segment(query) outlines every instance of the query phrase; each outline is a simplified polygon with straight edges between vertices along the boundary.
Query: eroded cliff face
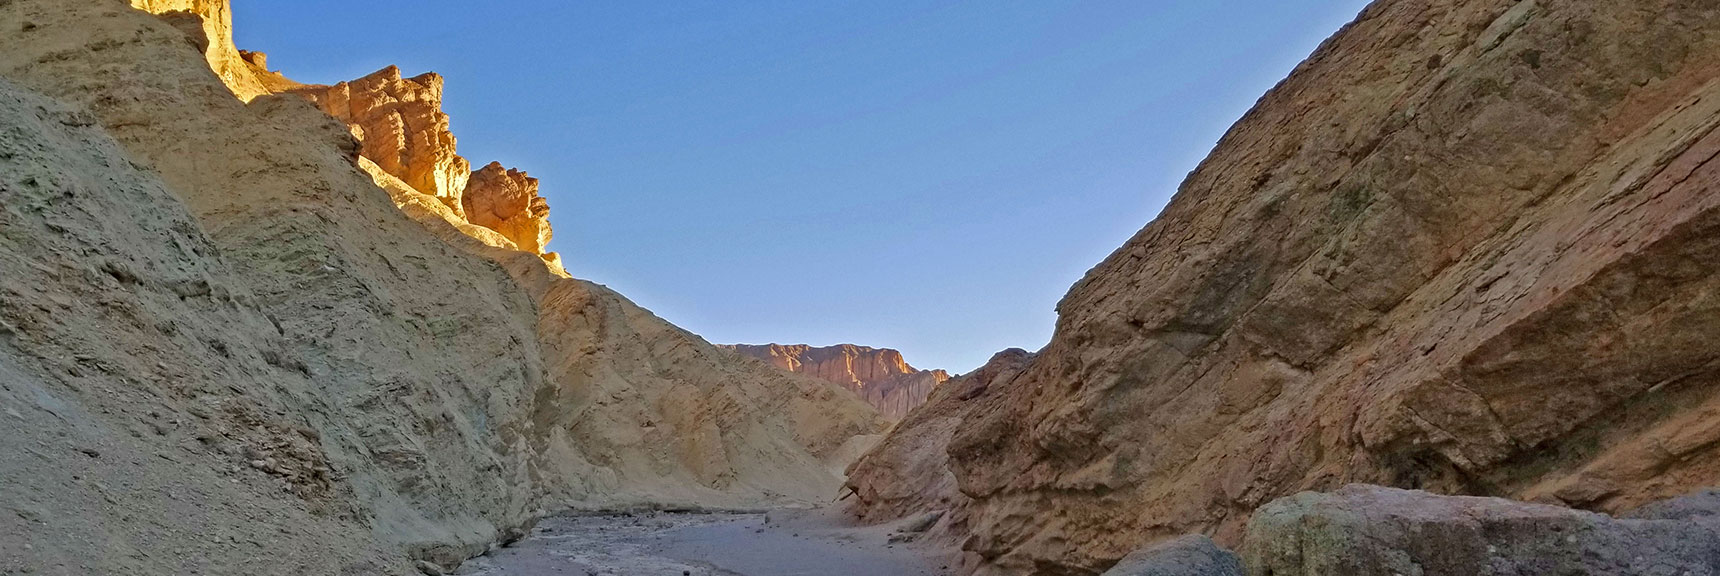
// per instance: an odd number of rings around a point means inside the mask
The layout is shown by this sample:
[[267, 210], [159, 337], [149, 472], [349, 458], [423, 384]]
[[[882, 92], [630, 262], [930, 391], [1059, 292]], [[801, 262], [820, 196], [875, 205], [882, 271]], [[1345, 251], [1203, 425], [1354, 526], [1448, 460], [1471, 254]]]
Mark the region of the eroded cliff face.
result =
[[947, 447], [954, 434], [962, 428], [971, 408], [980, 404], [974, 401], [995, 386], [1004, 386], [1020, 375], [1033, 359], [1034, 355], [1018, 348], [995, 354], [984, 367], [947, 381], [933, 392], [925, 403], [899, 423], [894, 431], [850, 467], [847, 484], [854, 494], [847, 504], [849, 513], [868, 523], [886, 522], [925, 512], [947, 512], [939, 524], [949, 532], [959, 533], [965, 527], [968, 498], [959, 491], [957, 481], [949, 465]]
[[1093, 574], [1144, 543], [1189, 532], [1206, 532], [1233, 546], [1253, 509], [1279, 496], [1356, 482], [1528, 499], [1612, 511], [1713, 483], [1720, 443], [1717, 333], [1720, 248], [1720, 133], [1720, 12], [1705, 2], [1380, 0], [1319, 49], [1231, 130], [1159, 217], [1077, 284], [1063, 301], [1055, 339], [1021, 375], [978, 396], [947, 447], [960, 492], [970, 498], [967, 547], [981, 573]]
[[769, 345], [735, 345], [727, 347], [743, 355], [762, 360], [784, 370], [813, 376], [842, 385], [860, 396], [890, 420], [900, 420], [926, 400], [938, 386], [950, 378], [944, 370], [919, 370], [908, 364], [899, 351], [851, 345], [816, 347], [805, 345]]
[[232, 14], [228, 0], [130, 0], [130, 4], [137, 9], [159, 15], [186, 34], [186, 39], [203, 52], [210, 66], [236, 96], [246, 101], [273, 91], [290, 82], [267, 70], [266, 59], [259, 53], [244, 53], [236, 48], [233, 35]]
[[295, 94], [259, 94], [246, 98], [187, 33], [181, 13], [161, 18], [108, 1], [17, 0], [0, 4], [0, 116], [7, 134], [0, 147], [0, 424], [13, 442], [0, 443], [0, 468], [12, 488], [0, 492], [0, 538], [0, 566], [42, 573], [400, 574], [445, 568], [520, 534], [544, 512], [568, 506], [655, 505], [755, 506], [824, 500], [841, 484], [831, 470], [846, 444], [885, 428], [874, 410], [833, 385], [737, 359], [599, 286], [571, 279], [539, 254], [517, 250], [455, 215], [447, 203], [382, 171], [346, 126]]
[[348, 124], [361, 146], [361, 156], [369, 162], [365, 167], [382, 187], [402, 185], [433, 198], [444, 206], [435, 210], [458, 227], [470, 230], [466, 224], [491, 230], [472, 234], [492, 246], [516, 249], [542, 255], [552, 266], [559, 267], [559, 255], [545, 252], [553, 234], [548, 220], [549, 204], [539, 196], [538, 181], [515, 169], [508, 169], [495, 161], [474, 173], [468, 160], [457, 153], [457, 140], [450, 130], [450, 118], [442, 111], [444, 78], [432, 72], [405, 79], [397, 67], [390, 66], [363, 78], [330, 86], [314, 85], [292, 85], [281, 90], [308, 98], [330, 115]]
[[550, 209], [545, 200], [538, 195], [539, 181], [518, 170], [505, 168], [498, 162], [493, 162], [472, 174], [462, 199], [467, 218], [471, 223], [497, 231], [524, 251], [542, 253], [553, 235], [548, 219]]
[[457, 214], [463, 216], [462, 196], [471, 176], [471, 164], [456, 153], [456, 140], [450, 129], [450, 118], [441, 110], [444, 79], [434, 72], [404, 79], [398, 67], [390, 66], [362, 78], [329, 86], [303, 86], [290, 91], [310, 99], [330, 115], [349, 124], [362, 145], [361, 154], [386, 172], [419, 191], [437, 198]]

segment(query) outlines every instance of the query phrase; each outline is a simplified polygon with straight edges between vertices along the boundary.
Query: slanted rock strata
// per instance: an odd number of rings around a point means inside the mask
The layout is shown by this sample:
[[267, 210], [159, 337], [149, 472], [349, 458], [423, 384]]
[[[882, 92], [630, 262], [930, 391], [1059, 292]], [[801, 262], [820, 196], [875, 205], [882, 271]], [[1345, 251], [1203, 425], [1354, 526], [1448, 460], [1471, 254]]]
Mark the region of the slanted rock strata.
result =
[[728, 346], [740, 354], [759, 359], [785, 370], [809, 375], [842, 385], [859, 395], [892, 420], [899, 420], [926, 401], [935, 388], [950, 378], [944, 370], [919, 370], [908, 364], [899, 351], [852, 345], [822, 346], [765, 344]]
[[[948, 444], [949, 464], [968, 504], [965, 546], [981, 574], [1085, 574], [1101, 571], [1130, 551], [1160, 539], [1198, 532], [1235, 546], [1256, 508], [1297, 491], [1360, 482], [1457, 494], [1505, 496], [1609, 512], [1711, 484], [1720, 474], [1720, 376], [1719, 319], [1720, 190], [1720, 12], [1700, 3], [1503, 0], [1379, 0], [1323, 45], [1232, 128], [1157, 219], [1077, 283], [1060, 304], [1056, 336], [1021, 375], [978, 396]], [[854, 469], [854, 478], [891, 475], [867, 469], [900, 460], [875, 451]], [[924, 435], [910, 418], [892, 436]]]

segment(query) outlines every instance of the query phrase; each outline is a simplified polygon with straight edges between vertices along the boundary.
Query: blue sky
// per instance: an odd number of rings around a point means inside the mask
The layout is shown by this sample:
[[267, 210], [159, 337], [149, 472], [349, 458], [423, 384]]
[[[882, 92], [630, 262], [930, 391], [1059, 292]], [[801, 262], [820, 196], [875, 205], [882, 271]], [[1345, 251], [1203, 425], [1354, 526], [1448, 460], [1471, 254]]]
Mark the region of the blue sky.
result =
[[234, 1], [240, 47], [269, 52], [271, 66], [302, 82], [334, 83], [396, 63], [409, 75], [433, 70], [447, 77], [446, 102], [461, 153], [479, 166], [496, 159], [541, 178], [560, 250], [574, 275], [611, 286], [664, 317], [717, 343], [850, 343], [899, 348], [916, 366], [968, 371], [1004, 347], [1040, 348], [1052, 334], [1055, 304], [1072, 283], [1154, 217], [1184, 176], [1254, 101], [1364, 6], [1364, 0], [827, 1], [656, 0], [468, 2], [433, 0]]

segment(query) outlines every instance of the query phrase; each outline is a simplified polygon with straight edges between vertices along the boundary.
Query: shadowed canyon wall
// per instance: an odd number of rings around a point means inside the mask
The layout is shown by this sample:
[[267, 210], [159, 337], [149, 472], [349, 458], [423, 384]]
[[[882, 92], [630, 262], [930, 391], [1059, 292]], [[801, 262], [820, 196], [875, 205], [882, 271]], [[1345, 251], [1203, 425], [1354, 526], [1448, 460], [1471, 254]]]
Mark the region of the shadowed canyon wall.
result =
[[[403, 574], [442, 570], [524, 532], [541, 515], [561, 508], [629, 505], [746, 507], [823, 501], [836, 493], [842, 460], [888, 424], [874, 410], [835, 385], [739, 359], [599, 286], [570, 278], [552, 261], [462, 217], [441, 190], [421, 190], [383, 169], [368, 140], [300, 95], [257, 93], [211, 57], [209, 38], [228, 38], [226, 2], [135, 3], [165, 13], [161, 18], [112, 0], [14, 0], [0, 3], [0, 230], [0, 435], [1, 508], [0, 569], [45, 574]], [[440, 142], [410, 129], [399, 135], [409, 142]], [[240, 62], [261, 69], [267, 60], [250, 52]]]
[[889, 496], [909, 453], [942, 441], [958, 490], [969, 571], [987, 574], [1095, 574], [1142, 544], [1198, 531], [1234, 546], [1254, 509], [1293, 492], [1363, 482], [1451, 493], [1504, 496], [1611, 512], [1709, 484], [1718, 475], [1720, 328], [1720, 163], [1720, 8], [1687, 1], [1379, 0], [1323, 45], [1230, 130], [1159, 217], [1077, 283], [1060, 304], [1055, 339], [1020, 373], [966, 400], [957, 421], [910, 418], [852, 470], [861, 514], [895, 515], [904, 496]]
[[762, 360], [784, 370], [810, 375], [841, 385], [857, 394], [892, 421], [899, 420], [926, 401], [935, 388], [950, 378], [944, 370], [919, 370], [908, 364], [899, 351], [851, 345], [816, 347], [805, 345], [769, 345], [732, 345], [727, 347], [743, 355]]

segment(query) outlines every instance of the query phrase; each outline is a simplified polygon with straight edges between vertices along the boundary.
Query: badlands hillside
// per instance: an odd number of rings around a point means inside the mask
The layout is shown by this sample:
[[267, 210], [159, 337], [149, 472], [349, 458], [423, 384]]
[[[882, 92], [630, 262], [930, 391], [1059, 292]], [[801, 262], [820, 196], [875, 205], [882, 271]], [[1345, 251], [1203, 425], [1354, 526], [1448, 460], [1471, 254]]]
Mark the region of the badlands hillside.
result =
[[928, 399], [934, 389], [951, 378], [944, 370], [920, 370], [908, 364], [900, 352], [892, 349], [879, 349], [848, 344], [824, 347], [769, 344], [724, 346], [743, 355], [765, 361], [783, 370], [810, 375], [841, 385], [859, 395], [891, 421], [899, 421]]
[[1249, 574], [1712, 574], [1720, 568], [1712, 522], [1626, 521], [1559, 508], [1340, 487], [1353, 482], [1520, 500], [1613, 514], [1720, 483], [1720, 163], [1720, 4], [1699, 1], [1379, 0], [1323, 45], [1230, 130], [1160, 216], [1081, 280], [1061, 302], [1055, 338], [1037, 357], [1003, 356], [974, 383], [951, 382], [852, 470], [853, 512], [873, 520], [945, 509], [943, 530], [967, 552], [967, 571], [988, 574], [1098, 574], [1137, 548], [1167, 541], [1167, 555], [1200, 556], [1212, 547], [1174, 538], [1193, 532], [1244, 550]]
[[869, 405], [825, 380], [791, 374], [711, 345], [598, 285], [570, 278], [542, 247], [550, 235], [534, 179], [495, 164], [475, 171], [458, 154], [439, 107], [440, 77], [403, 78], [393, 69], [339, 86], [303, 86], [267, 69], [264, 56], [235, 49], [227, 0], [0, 0], [0, 438], [0, 572], [37, 574], [434, 574], [523, 534], [542, 515], [573, 506], [755, 507], [828, 501], [838, 493], [841, 468], [888, 424]]

